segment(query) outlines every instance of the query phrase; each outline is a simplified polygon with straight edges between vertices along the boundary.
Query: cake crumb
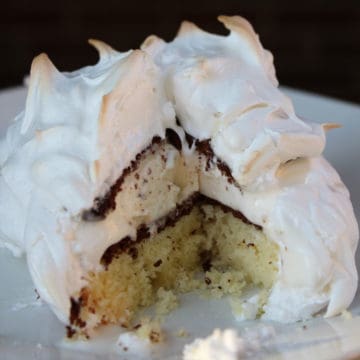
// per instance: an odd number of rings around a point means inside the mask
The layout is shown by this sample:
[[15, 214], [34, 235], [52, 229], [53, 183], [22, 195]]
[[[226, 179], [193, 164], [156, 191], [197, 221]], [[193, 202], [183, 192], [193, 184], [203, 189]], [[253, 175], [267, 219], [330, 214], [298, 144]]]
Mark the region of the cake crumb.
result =
[[161, 333], [157, 331], [153, 330], [151, 330], [149, 336], [150, 341], [153, 343], [159, 343], [161, 340]]
[[164, 342], [165, 338], [165, 336], [164, 332], [161, 327], [160, 321], [156, 319], [144, 318], [140, 321], [141, 325], [136, 329], [136, 333], [138, 337], [142, 339], [146, 339], [150, 340], [151, 343], [157, 343]]

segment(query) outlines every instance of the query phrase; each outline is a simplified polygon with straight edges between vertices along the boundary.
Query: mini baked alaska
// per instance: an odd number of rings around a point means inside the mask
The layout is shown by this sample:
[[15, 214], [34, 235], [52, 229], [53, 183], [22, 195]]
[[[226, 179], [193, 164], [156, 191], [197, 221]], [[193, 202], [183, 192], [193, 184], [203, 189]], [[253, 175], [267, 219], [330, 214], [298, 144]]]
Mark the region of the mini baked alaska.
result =
[[140, 309], [159, 302], [167, 308], [177, 294], [196, 290], [214, 297], [228, 296], [237, 301], [250, 292], [252, 309], [238, 304], [238, 311], [246, 318], [260, 318], [288, 322], [306, 319], [324, 309], [326, 317], [336, 315], [350, 305], [356, 291], [357, 277], [354, 255], [358, 239], [358, 229], [348, 192], [335, 170], [321, 155], [325, 145], [325, 131], [333, 125], [304, 122], [296, 116], [291, 101], [279, 91], [271, 54], [262, 47], [250, 24], [242, 18], [221, 16], [220, 20], [231, 31], [228, 36], [212, 35], [185, 21], [174, 41], [167, 43], [154, 36], [149, 37], [140, 49], [121, 54], [102, 42], [91, 40], [101, 55], [98, 63], [71, 73], [60, 73], [43, 53], [32, 64], [29, 89], [25, 109], [10, 127], [0, 146], [0, 230], [1, 244], [17, 254], [26, 254], [31, 276], [40, 295], [66, 325], [70, 337], [77, 333], [88, 336], [100, 325], [112, 323], [129, 326]]

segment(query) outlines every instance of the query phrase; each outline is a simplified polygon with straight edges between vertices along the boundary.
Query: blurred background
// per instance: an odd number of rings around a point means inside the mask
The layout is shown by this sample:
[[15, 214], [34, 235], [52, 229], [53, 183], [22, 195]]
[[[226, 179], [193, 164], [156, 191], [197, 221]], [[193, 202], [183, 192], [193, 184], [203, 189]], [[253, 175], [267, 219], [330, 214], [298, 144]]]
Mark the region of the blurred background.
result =
[[87, 38], [96, 38], [106, 41], [115, 48], [122, 51], [138, 47], [147, 35], [154, 33], [168, 41], [174, 37], [181, 21], [185, 19], [195, 22], [206, 30], [223, 34], [227, 34], [216, 19], [218, 14], [234, 15], [240, 14], [250, 20], [258, 33], [264, 46], [274, 53], [278, 78], [281, 84], [324, 94], [354, 102], [360, 102], [360, 1], [335, 0], [292, 1], [222, 0], [215, 1], [187, 0], [155, 0], [146, 2], [113, 0], [83, 1], [8, 0], [2, 2], [0, 10], [0, 55], [0, 88], [21, 84], [24, 75], [28, 73], [32, 58], [41, 52], [46, 52], [61, 71], [69, 71], [85, 65], [95, 63], [97, 59], [96, 53], [87, 43]]

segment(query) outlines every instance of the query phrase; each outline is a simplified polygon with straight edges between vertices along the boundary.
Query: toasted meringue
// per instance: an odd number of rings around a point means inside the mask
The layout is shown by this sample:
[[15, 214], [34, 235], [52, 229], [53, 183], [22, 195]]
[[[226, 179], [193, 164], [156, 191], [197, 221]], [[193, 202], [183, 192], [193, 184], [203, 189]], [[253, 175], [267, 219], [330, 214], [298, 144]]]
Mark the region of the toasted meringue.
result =
[[[325, 143], [325, 131], [335, 125], [308, 123], [298, 118], [289, 99], [278, 88], [271, 53], [264, 50], [250, 24], [242, 18], [220, 16], [219, 20], [231, 31], [228, 37], [210, 34], [187, 22], [183, 23], [175, 40], [169, 43], [153, 36], [144, 41], [141, 50], [119, 53], [98, 40], [89, 41], [100, 51], [99, 63], [71, 73], [60, 73], [44, 54], [34, 58], [25, 110], [10, 127], [1, 145], [0, 168], [0, 243], [17, 254], [25, 252], [34, 283], [41, 296], [63, 322], [68, 323], [72, 297], [86, 285], [87, 273], [101, 271], [100, 261], [106, 249], [127, 236], [134, 236], [139, 223], [137, 210], [121, 210], [119, 206], [101, 221], [87, 222], [82, 219], [83, 213], [94, 206], [94, 201], [104, 196], [136, 157], [149, 145], [154, 137], [165, 138], [166, 128], [175, 131], [181, 143], [184, 165], [189, 171], [186, 176], [172, 174], [169, 181], [178, 185], [169, 199], [150, 199], [147, 222], [153, 221], [174, 209], [178, 203], [192, 193], [198, 192], [244, 214], [249, 221], [260, 226], [267, 239], [279, 246], [278, 274], [264, 309], [263, 318], [287, 322], [305, 319], [326, 307], [326, 316], [336, 315], [351, 304], [357, 285], [357, 274], [354, 259], [358, 238], [358, 229], [347, 190], [336, 172], [321, 156]], [[207, 171], [204, 164], [194, 165], [197, 160], [196, 148], [185, 140], [187, 134], [199, 141], [208, 141], [214, 153], [214, 163]], [[231, 171], [232, 184], [215, 165], [217, 158]], [[175, 154], [172, 162], [160, 169], [165, 172], [177, 165]], [[132, 203], [130, 191], [127, 199], [122, 197], [121, 204]], [[186, 182], [186, 177], [193, 180], [190, 187]]]

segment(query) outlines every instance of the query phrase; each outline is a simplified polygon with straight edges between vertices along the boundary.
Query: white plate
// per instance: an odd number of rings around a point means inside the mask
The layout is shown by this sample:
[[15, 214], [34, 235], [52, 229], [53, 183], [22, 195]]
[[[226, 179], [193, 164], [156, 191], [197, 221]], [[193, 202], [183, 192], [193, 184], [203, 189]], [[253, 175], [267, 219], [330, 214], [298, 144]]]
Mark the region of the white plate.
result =
[[[165, 325], [167, 340], [163, 345], [154, 345], [150, 349], [153, 358], [170, 359], [180, 359], [184, 344], [190, 342], [196, 337], [209, 335], [214, 327], [224, 328], [233, 327], [245, 338], [253, 340], [257, 338], [259, 347], [249, 357], [254, 358], [285, 359], [322, 359], [353, 358], [360, 353], [360, 293], [358, 292], [351, 307], [352, 319], [346, 319], [342, 316], [330, 319], [317, 318], [307, 322], [287, 325], [259, 321], [247, 322], [237, 322], [233, 319], [227, 300], [200, 300], [192, 295], [183, 296], [181, 307], [167, 317]], [[36, 296], [24, 259], [13, 258], [7, 250], [0, 249], [0, 359], [137, 359], [133, 352], [138, 350], [133, 346], [125, 353], [116, 342], [120, 329], [112, 328], [105, 329], [96, 339], [89, 342], [75, 343], [64, 341], [64, 327], [47, 308], [36, 300]], [[314, 121], [342, 123], [343, 127], [328, 133], [328, 140], [325, 154], [342, 176], [343, 180], [350, 189], [357, 218], [360, 219], [360, 192], [358, 186], [360, 182], [360, 106], [290, 89], [284, 89], [293, 99], [298, 115]], [[25, 90], [21, 87], [0, 92], [0, 136], [2, 136], [9, 122], [23, 107], [25, 100]], [[182, 338], [175, 335], [180, 329], [184, 329], [189, 333], [188, 337]]]

